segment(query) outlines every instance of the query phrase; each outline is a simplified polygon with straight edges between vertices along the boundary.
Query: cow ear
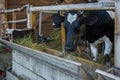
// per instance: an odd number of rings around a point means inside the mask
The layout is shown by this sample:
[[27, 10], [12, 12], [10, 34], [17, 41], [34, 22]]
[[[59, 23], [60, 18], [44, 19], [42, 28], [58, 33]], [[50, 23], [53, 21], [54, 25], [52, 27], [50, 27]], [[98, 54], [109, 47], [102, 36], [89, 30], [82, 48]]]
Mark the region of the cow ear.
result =
[[79, 14], [83, 14], [84, 12], [85, 11], [81, 10], [77, 12], [79, 12]]
[[58, 15], [64, 17], [65, 16], [63, 12], [59, 11], [58, 10]]
[[88, 25], [95, 25], [93, 24], [97, 23], [98, 19], [98, 17], [94, 15], [91, 15], [87, 16], [84, 20], [85, 24]]
[[76, 15], [80, 16], [83, 15], [84, 11], [82, 10], [78, 11], [78, 14]]

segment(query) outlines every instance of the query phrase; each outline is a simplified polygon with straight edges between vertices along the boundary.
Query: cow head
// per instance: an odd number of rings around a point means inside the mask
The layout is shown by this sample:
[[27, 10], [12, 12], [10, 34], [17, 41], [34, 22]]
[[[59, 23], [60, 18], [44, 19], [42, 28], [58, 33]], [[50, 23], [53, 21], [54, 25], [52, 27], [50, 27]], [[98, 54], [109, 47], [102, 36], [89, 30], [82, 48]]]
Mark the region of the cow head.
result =
[[60, 28], [61, 27], [61, 23], [64, 22], [64, 17], [60, 15], [59, 11], [58, 13], [57, 13], [52, 16], [53, 22], [53, 24], [51, 24], [55, 27], [53, 28]]
[[95, 24], [96, 24], [97, 20], [98, 20], [97, 16], [93, 15], [90, 14], [85, 12], [83, 14], [83, 11], [70, 11], [66, 13], [65, 17], [64, 24], [66, 35], [66, 41], [64, 49], [70, 51], [74, 51], [76, 48], [77, 42], [76, 44], [77, 36], [77, 35], [81, 35], [81, 33], [79, 32], [81, 24], [82, 25], [83, 24], [91, 26]]
[[76, 37], [79, 27], [80, 29], [79, 17], [78, 16], [82, 15], [82, 12], [80, 11], [70, 11], [66, 13], [65, 16], [64, 24], [66, 35], [66, 42], [64, 48], [65, 50], [70, 51], [74, 51], [76, 48], [76, 41], [74, 41]]

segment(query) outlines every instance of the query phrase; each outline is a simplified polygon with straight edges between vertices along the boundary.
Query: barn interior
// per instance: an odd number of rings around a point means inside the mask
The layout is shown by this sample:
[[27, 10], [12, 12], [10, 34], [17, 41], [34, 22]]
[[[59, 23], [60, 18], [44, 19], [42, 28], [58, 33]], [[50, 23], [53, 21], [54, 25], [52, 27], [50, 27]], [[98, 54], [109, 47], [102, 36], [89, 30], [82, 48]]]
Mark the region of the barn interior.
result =
[[[64, 32], [61, 31], [61, 29], [54, 29], [53, 24], [52, 26], [53, 21], [52, 19], [52, 15], [58, 11], [44, 11], [40, 13], [39, 11], [33, 12], [30, 14], [29, 15], [29, 10], [26, 10], [30, 7], [47, 6], [60, 5], [73, 4], [77, 4], [88, 3], [88, 0], [48, 0], [8, 0], [1, 0], [0, 3], [0, 23], [0, 36], [1, 38], [11, 42], [14, 43], [28, 47], [34, 49], [32, 50], [37, 50], [41, 51], [46, 52], [49, 54], [50, 54], [61, 57], [67, 59], [66, 55], [62, 56], [58, 56], [60, 55], [57, 53], [61, 53], [63, 49], [64, 40], [61, 38], [64, 38], [64, 36], [62, 36]], [[87, 64], [91, 64], [95, 66], [100, 67], [100, 69], [104, 68], [105, 69], [109, 69], [108, 72], [113, 71], [112, 73], [114, 72], [113, 69], [115, 63], [114, 59], [114, 55], [115, 54], [111, 55], [111, 64], [110, 66], [106, 66], [104, 61], [103, 52], [102, 48], [104, 43], [99, 45], [98, 44], [99, 50], [99, 57], [96, 63], [92, 61], [92, 56], [89, 49], [89, 53], [85, 52], [85, 46], [82, 42], [79, 46], [79, 47], [77, 50], [77, 54], [70, 53], [72, 57], [70, 60], [78, 62], [82, 62], [85, 63], [84, 66], [86, 66], [85, 69], [89, 67]], [[10, 48], [5, 46], [6, 47], [1, 46], [3, 47], [0, 47], [0, 54], [5, 54], [5, 57], [7, 52], [9, 58], [11, 53], [12, 52]], [[7, 72], [0, 70], [1, 71], [0, 75], [1, 74], [0, 78], [4, 80], [6, 76], [7, 75], [3, 74]], [[11, 63], [12, 59], [13, 58], [9, 59], [7, 64], [10, 63], [9, 66], [11, 66]], [[12, 33], [8, 31], [8, 34], [6, 34], [7, 29], [13, 30], [12, 31]], [[91, 75], [90, 74], [91, 80], [95, 78], [96, 76], [93, 77], [94, 73], [91, 78]], [[115, 68], [115, 70], [119, 70], [119, 68]], [[27, 19], [31, 18], [31, 20], [30, 21]], [[116, 73], [118, 77], [118, 72], [116, 72]], [[111, 52], [114, 53], [114, 50]], [[105, 79], [108, 80], [110, 79]], [[112, 70], [111, 68], [112, 66]], [[84, 75], [86, 75], [85, 73]], [[29, 23], [31, 24], [28, 24]], [[99, 70], [98, 71], [99, 73]], [[88, 76], [88, 73], [87, 74]]]

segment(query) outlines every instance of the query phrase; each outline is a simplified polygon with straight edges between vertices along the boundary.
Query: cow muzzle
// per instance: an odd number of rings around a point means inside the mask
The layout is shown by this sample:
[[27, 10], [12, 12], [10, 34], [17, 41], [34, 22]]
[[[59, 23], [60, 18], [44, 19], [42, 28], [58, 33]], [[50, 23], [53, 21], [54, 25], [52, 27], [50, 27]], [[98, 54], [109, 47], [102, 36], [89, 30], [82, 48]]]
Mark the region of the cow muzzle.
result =
[[73, 47], [69, 47], [65, 46], [64, 49], [67, 51], [74, 51], [74, 48]]

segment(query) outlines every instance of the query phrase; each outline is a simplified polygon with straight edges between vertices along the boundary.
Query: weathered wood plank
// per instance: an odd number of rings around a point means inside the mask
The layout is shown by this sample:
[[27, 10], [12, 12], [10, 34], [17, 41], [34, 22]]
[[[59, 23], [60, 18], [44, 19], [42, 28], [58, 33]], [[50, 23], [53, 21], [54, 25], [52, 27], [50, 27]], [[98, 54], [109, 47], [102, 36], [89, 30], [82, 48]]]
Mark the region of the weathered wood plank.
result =
[[[12, 14], [12, 20], [15, 21], [16, 19], [16, 13], [14, 11]], [[16, 29], [16, 23], [13, 23], [12, 26], [13, 29]]]
[[[6, 29], [5, 31], [5, 29], [9, 26], [7, 25], [1, 25], [3, 24], [1, 23], [0, 22], [0, 33], [1, 37], [5, 36]], [[6, 8], [6, 0], [0, 0], [0, 10], [2, 10]], [[1, 17], [0, 20], [2, 22], [5, 20], [6, 22], [7, 20], [6, 14], [0, 14]]]
[[34, 30], [34, 37], [35, 41], [37, 41], [38, 31], [37, 24], [36, 13], [33, 13], [32, 11], [31, 16], [31, 25]]
[[66, 39], [65, 28], [64, 29], [64, 24], [62, 22], [61, 29], [61, 34], [62, 46], [63, 51], [64, 49]]
[[48, 6], [34, 7], [30, 7], [30, 11], [40, 11], [53, 10], [51, 11], [57, 10], [55, 11], [62, 10], [101, 10], [102, 8], [102, 10], [106, 9], [109, 10], [113, 10], [114, 8], [114, 2], [103, 2], [99, 3], [92, 3], [84, 4], [86, 3], [82, 4], [76, 4], [62, 5], [58, 5]]

